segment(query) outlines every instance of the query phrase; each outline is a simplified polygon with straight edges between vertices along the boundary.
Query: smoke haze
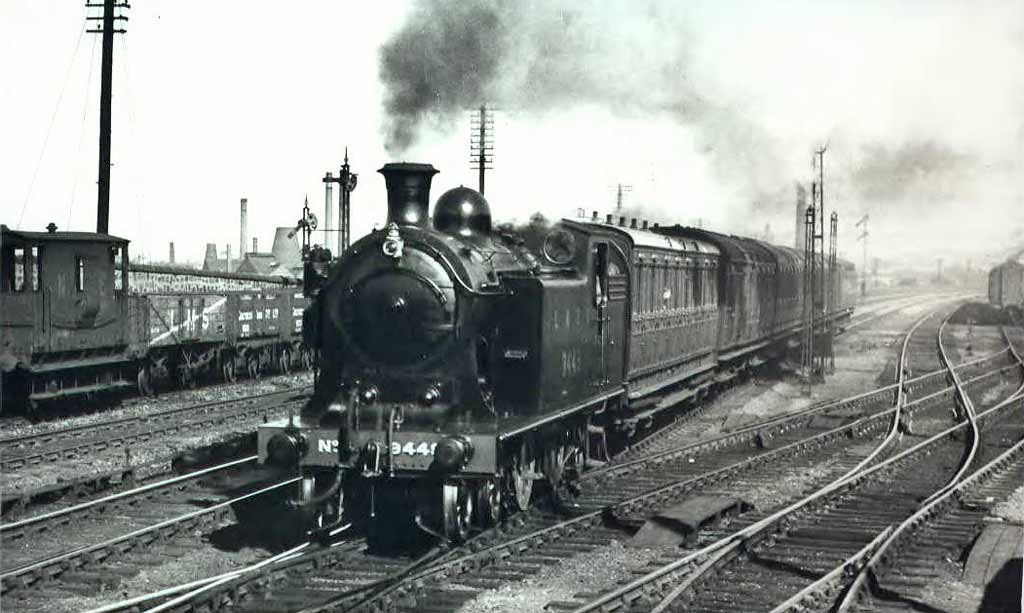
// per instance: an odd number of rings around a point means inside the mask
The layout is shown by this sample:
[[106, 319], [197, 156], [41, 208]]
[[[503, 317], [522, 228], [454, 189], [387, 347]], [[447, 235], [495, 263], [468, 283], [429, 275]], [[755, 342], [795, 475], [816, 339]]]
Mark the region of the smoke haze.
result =
[[[1011, 2], [984, 3], [976, 10], [949, 1], [894, 8], [871, 4], [810, 3], [780, 8], [745, 3], [598, 2], [448, 2], [420, 0], [405, 23], [381, 50], [380, 72], [386, 111], [383, 125], [389, 154], [401, 156], [426, 133], [431, 140], [465, 121], [466, 111], [486, 102], [522, 120], [539, 124], [535, 174], [544, 175], [552, 157], [546, 151], [565, 136], [549, 130], [575, 116], [609, 118], [595, 132], [615, 134], [611, 124], [620, 124], [620, 173], [646, 159], [653, 187], [632, 207], [672, 221], [717, 213], [728, 231], [760, 232], [766, 222], [781, 228], [779, 242], [792, 229], [793, 181], [810, 181], [812, 150], [826, 144], [826, 195], [849, 226], [866, 211], [887, 229], [909, 224], [920, 229], [924, 210], [930, 223], [948, 223], [968, 207], [984, 218], [969, 220], [977, 228], [1002, 217], [1010, 227], [1024, 226], [1024, 215], [1007, 204], [1024, 202], [1018, 174], [1024, 135], [1024, 75], [995, 67], [1023, 65], [1024, 49], [1019, 38], [1024, 10]], [[655, 151], [641, 135], [645, 124], [662, 126], [664, 141]], [[561, 162], [570, 173], [596, 164], [586, 154]], [[877, 236], [889, 246], [901, 245], [879, 230]], [[685, 165], [689, 180], [679, 185], [675, 178]], [[946, 231], [936, 224], [925, 231], [937, 236]], [[715, 186], [700, 181], [700, 173], [707, 172]], [[610, 194], [607, 183], [591, 189]]]

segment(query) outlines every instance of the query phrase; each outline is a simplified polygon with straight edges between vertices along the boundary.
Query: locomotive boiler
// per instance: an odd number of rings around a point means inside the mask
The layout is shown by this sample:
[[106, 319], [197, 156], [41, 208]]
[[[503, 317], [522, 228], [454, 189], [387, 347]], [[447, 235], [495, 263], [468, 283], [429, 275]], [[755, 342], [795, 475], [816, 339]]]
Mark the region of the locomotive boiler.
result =
[[[358, 241], [306, 289], [315, 295], [302, 324], [306, 343], [319, 353], [319, 375], [314, 396], [300, 414], [259, 428], [259, 461], [302, 473], [296, 503], [315, 521], [368, 520], [371, 535], [388, 533], [403, 518], [439, 537], [461, 542], [474, 528], [491, 526], [505, 513], [527, 508], [538, 482], [557, 496], [592, 456], [590, 441], [635, 429], [671, 407], [700, 400], [707, 392], [784, 351], [802, 326], [802, 254], [794, 250], [693, 228], [626, 225], [626, 219], [562, 220], [536, 241], [495, 233], [487, 200], [477, 191], [460, 186], [441, 194], [429, 215], [430, 185], [437, 170], [427, 164], [386, 164], [381, 170], [388, 192], [387, 224]], [[832, 278], [836, 300], [826, 317], [837, 320], [850, 316], [841, 266]]]

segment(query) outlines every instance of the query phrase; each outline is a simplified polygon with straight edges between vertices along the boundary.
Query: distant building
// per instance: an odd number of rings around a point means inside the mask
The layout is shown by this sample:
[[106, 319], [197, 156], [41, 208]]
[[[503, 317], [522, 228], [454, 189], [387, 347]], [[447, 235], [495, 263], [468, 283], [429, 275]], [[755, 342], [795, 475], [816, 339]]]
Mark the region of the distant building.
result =
[[265, 275], [275, 275], [299, 278], [302, 274], [302, 261], [301, 248], [291, 228], [285, 227], [278, 227], [276, 231], [271, 253], [252, 252], [246, 253], [235, 272], [251, 273]]

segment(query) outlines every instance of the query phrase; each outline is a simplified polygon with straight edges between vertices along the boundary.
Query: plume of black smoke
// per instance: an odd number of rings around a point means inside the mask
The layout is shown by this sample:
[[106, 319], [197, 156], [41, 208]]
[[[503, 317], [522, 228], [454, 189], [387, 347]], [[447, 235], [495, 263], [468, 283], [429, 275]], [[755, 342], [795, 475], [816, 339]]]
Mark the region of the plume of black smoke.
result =
[[380, 78], [387, 88], [384, 104], [387, 114], [385, 146], [390, 154], [400, 153], [412, 144], [422, 123], [431, 118], [446, 119], [488, 99], [488, 84], [496, 78], [505, 56], [505, 19], [495, 4], [483, 1], [445, 2], [438, 0], [425, 0], [420, 3], [404, 26], [380, 51]]
[[669, 2], [588, 3], [530, 0], [512, 3], [483, 0], [421, 0], [404, 26], [381, 50], [380, 76], [385, 87], [386, 149], [395, 156], [415, 142], [418, 131], [425, 123], [450, 122], [486, 100], [507, 111], [539, 114], [585, 104], [597, 105], [625, 116], [662, 116], [692, 127], [697, 151], [709, 156], [714, 168], [729, 183], [751, 194], [774, 189], [792, 178], [768, 133], [737, 109], [716, 102], [694, 80], [690, 50], [694, 39], [681, 8]]

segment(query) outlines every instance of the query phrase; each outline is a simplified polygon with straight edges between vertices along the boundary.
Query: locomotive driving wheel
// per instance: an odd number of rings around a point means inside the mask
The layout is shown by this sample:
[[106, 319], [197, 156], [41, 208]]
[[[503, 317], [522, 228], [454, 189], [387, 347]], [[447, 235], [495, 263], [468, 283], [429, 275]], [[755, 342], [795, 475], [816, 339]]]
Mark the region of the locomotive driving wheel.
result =
[[228, 383], [233, 383], [237, 380], [234, 356], [230, 356], [224, 359], [222, 366], [222, 373], [224, 381]]
[[458, 543], [464, 542], [469, 537], [474, 511], [473, 496], [469, 487], [463, 484], [455, 483], [445, 483], [442, 487], [442, 502], [444, 533], [449, 540]]

